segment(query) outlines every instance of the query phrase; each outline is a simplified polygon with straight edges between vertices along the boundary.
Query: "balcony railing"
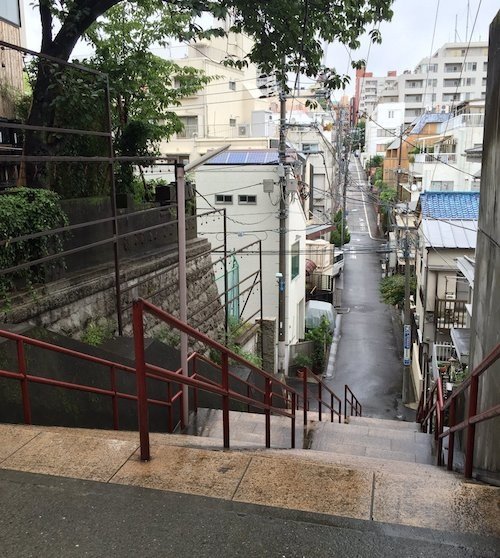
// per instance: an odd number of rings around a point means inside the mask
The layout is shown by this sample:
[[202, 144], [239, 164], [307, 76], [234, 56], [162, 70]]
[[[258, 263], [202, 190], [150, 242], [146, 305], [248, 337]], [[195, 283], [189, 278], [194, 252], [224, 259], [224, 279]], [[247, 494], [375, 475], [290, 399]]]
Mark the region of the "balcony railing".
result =
[[432, 348], [431, 367], [432, 377], [434, 381], [439, 377], [439, 369], [441, 368], [441, 364], [448, 362], [454, 353], [454, 347], [452, 343], [446, 343], [440, 344], [434, 343]]
[[441, 125], [441, 132], [448, 131], [458, 128], [463, 127], [484, 127], [484, 114], [462, 114], [454, 117], [449, 120]]
[[466, 327], [467, 317], [467, 312], [466, 307], [467, 301], [451, 299], [441, 299], [437, 298], [435, 305], [435, 327], [441, 329], [450, 329], [451, 327], [460, 328]]

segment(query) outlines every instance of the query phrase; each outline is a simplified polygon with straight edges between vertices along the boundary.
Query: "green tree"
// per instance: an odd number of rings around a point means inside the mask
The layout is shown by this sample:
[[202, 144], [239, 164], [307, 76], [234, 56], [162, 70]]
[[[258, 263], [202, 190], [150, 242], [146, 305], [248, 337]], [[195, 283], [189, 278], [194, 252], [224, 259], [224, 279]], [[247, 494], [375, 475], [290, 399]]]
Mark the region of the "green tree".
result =
[[[387, 304], [392, 305], [396, 305], [400, 307], [404, 304], [405, 290], [405, 276], [401, 274], [397, 274], [383, 278], [380, 282], [379, 288], [382, 301]], [[410, 276], [410, 294], [415, 295], [416, 287], [416, 280], [415, 276]]]
[[[211, 13], [219, 23], [227, 18], [231, 21], [230, 31], [246, 33], [255, 40], [253, 48], [240, 59], [228, 58], [225, 63], [241, 68], [249, 62], [257, 63], [264, 73], [276, 72], [278, 80], [284, 83], [289, 72], [301, 73], [311, 77], [322, 76], [324, 89], [333, 89], [345, 84], [349, 78], [336, 72], [334, 68], [325, 67], [323, 63], [323, 43], [339, 41], [355, 51], [360, 46], [359, 37], [372, 25], [369, 35], [373, 43], [382, 41], [378, 26], [381, 21], [392, 19], [391, 0], [367, 0], [339, 4], [336, 0], [315, 1], [285, 0], [249, 2], [245, 0], [137, 0], [131, 4], [151, 9], [165, 5], [170, 15], [169, 33], [173, 36], [185, 40], [196, 37], [222, 36], [227, 32], [220, 25], [204, 31], [199, 24], [199, 16], [206, 12]], [[123, 0], [39, 0], [39, 9], [42, 28], [41, 53], [64, 60], [68, 60], [78, 40], [89, 30], [99, 17], [115, 6], [121, 4]], [[37, 79], [34, 88], [33, 102], [28, 122], [33, 125], [51, 126], [54, 121], [52, 77], [46, 70], [47, 63], [41, 61], [38, 65]], [[47, 146], [38, 134], [29, 133], [24, 150], [30, 154], [47, 154]], [[43, 180], [39, 180], [35, 166], [27, 165], [27, 175], [33, 186], [43, 186]], [[353, 67], [361, 67], [364, 61], [353, 61]]]
[[338, 210], [334, 217], [334, 221], [333, 223], [335, 227], [333, 231], [330, 234], [330, 243], [335, 245], [337, 247], [342, 247], [342, 227], [344, 227], [344, 244], [349, 244], [351, 237], [347, 224], [347, 219], [343, 218], [343, 214], [342, 210]]

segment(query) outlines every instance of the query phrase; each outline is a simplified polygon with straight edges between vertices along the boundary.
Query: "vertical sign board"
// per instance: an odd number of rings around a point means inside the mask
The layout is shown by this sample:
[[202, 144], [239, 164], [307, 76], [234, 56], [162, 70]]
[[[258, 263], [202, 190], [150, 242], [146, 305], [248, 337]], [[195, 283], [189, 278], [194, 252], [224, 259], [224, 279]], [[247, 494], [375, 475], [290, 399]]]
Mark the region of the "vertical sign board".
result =
[[409, 366], [410, 364], [410, 359], [411, 337], [411, 326], [409, 325], [404, 325], [404, 345], [403, 343], [404, 355], [403, 362], [404, 366]]

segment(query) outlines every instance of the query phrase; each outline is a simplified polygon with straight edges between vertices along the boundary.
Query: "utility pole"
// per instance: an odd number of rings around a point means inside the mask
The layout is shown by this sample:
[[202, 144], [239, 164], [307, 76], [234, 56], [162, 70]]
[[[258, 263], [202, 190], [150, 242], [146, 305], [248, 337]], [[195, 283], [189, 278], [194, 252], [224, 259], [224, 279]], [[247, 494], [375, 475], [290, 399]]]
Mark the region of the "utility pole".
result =
[[285, 346], [286, 338], [285, 334], [286, 316], [286, 295], [285, 291], [286, 279], [286, 257], [287, 208], [286, 199], [286, 173], [285, 169], [286, 153], [286, 107], [285, 84], [282, 84], [280, 95], [280, 120], [279, 143], [279, 191], [280, 195], [279, 216], [279, 272], [278, 276], [279, 296], [278, 319], [278, 370], [280, 374], [284, 374], [285, 370]]
[[409, 205], [407, 201], [406, 206], [406, 219], [404, 247], [405, 267], [405, 289], [404, 312], [404, 326], [403, 337], [404, 361], [402, 397], [403, 403], [409, 403], [410, 395], [409, 391], [410, 383], [411, 345], [412, 347], [410, 316], [410, 250], [408, 221]]

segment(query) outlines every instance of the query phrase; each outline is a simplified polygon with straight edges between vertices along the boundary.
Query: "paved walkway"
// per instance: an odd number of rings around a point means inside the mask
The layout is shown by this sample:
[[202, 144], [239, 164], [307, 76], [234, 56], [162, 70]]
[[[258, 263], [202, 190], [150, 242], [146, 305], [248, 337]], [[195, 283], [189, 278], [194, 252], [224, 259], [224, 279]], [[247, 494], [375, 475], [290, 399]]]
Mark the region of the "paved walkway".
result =
[[152, 459], [147, 464], [138, 460], [138, 433], [98, 431], [0, 424], [0, 546], [2, 556], [128, 556], [141, 551], [143, 556], [191, 556], [196, 549], [196, 556], [332, 556], [410, 556], [496, 556], [500, 549], [500, 506], [500, 489], [463, 481], [459, 477], [427, 465], [393, 462], [301, 450], [297, 451], [241, 449], [237, 451], [212, 451], [219, 448], [219, 440], [182, 436], [152, 435]]
[[336, 393], [343, 394], [344, 384], [348, 384], [356, 396], [363, 403], [363, 415], [377, 418], [414, 420], [414, 413], [403, 406], [401, 400], [402, 378], [401, 341], [395, 334], [393, 324], [394, 315], [393, 309], [380, 301], [379, 284], [381, 276], [380, 255], [381, 241], [375, 239], [377, 232], [375, 216], [358, 159], [353, 158], [350, 165], [351, 184], [347, 191], [348, 223], [352, 241], [346, 247], [343, 277], [342, 306], [350, 311], [342, 315], [341, 332], [333, 370], [327, 370], [332, 377], [326, 381]]

